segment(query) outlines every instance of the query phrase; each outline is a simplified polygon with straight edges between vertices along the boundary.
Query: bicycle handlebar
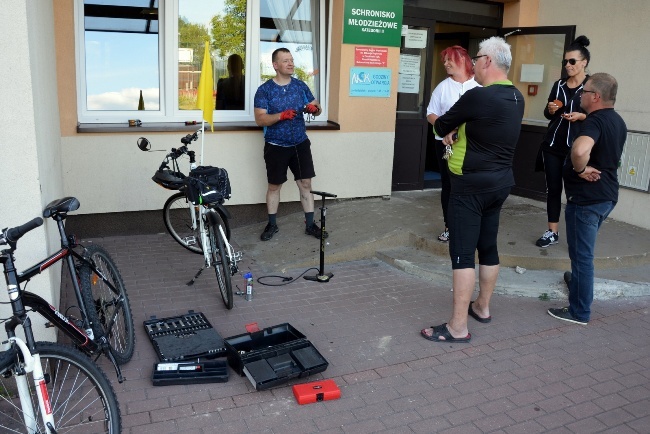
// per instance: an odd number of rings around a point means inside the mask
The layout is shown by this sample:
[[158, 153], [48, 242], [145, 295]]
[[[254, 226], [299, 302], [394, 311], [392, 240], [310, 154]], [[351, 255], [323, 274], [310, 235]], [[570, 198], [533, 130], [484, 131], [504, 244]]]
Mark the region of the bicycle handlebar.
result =
[[5, 228], [0, 235], [0, 245], [10, 244], [14, 244], [24, 235], [28, 232], [42, 225], [43, 223], [43, 218], [37, 217], [22, 225], [12, 228]]
[[191, 134], [189, 134], [182, 138], [181, 137], [181, 141], [184, 145], [188, 145], [193, 141], [194, 141], [198, 139], [198, 134], [203, 131], [200, 129]]

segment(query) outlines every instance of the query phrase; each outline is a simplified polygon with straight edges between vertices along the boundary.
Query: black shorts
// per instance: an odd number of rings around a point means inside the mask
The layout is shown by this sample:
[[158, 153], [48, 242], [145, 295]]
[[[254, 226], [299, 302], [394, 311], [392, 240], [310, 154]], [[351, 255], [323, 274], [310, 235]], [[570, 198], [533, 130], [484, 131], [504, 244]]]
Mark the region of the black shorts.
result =
[[452, 269], [475, 268], [475, 255], [478, 251], [479, 264], [490, 266], [499, 264], [497, 241], [500, 214], [502, 206], [510, 193], [511, 187], [507, 187], [496, 191], [467, 195], [451, 194], [448, 206], [448, 220], [450, 234], [449, 249], [452, 262]]
[[294, 180], [309, 179], [315, 177], [314, 167], [311, 152], [309, 138], [296, 146], [286, 147], [271, 144], [266, 142], [264, 148], [264, 158], [266, 166], [267, 176], [267, 180], [269, 184], [280, 185], [287, 181], [287, 169], [290, 169], [294, 176]]

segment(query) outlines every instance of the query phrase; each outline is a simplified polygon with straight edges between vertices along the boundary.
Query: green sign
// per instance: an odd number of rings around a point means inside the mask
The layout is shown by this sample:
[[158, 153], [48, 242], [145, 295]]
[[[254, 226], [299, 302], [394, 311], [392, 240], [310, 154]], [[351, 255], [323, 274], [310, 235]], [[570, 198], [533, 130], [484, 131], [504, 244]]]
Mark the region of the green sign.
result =
[[399, 47], [401, 43], [401, 38], [403, 7], [403, 0], [345, 0], [343, 44], [359, 44], [381, 46], [392, 46]]

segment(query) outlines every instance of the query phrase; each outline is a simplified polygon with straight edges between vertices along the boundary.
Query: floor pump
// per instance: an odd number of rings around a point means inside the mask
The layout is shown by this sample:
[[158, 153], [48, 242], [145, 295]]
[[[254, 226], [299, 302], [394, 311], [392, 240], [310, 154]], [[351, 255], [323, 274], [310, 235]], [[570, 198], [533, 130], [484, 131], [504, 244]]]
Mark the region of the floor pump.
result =
[[321, 213], [321, 226], [320, 249], [320, 263], [319, 274], [312, 276], [304, 276], [304, 279], [323, 283], [328, 282], [333, 277], [333, 273], [325, 273], [324, 268], [325, 240], [324, 235], [326, 228], [326, 210], [325, 201], [326, 197], [335, 198], [338, 196], [330, 193], [315, 191], [311, 191], [312, 194], [322, 196], [322, 206], [320, 207]]

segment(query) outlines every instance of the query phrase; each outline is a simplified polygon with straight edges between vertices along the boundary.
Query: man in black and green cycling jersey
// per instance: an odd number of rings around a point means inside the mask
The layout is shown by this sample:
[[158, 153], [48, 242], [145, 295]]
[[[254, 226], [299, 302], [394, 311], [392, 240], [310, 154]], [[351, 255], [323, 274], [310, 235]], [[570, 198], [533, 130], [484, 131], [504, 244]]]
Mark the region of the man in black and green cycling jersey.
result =
[[[449, 248], [453, 272], [453, 311], [451, 319], [446, 323], [421, 330], [422, 336], [430, 340], [444, 342], [469, 342], [471, 338], [467, 328], [468, 315], [482, 323], [491, 322], [489, 304], [499, 274], [499, 259], [497, 247], [497, 237], [501, 207], [515, 184], [512, 166], [515, 149], [519, 136], [524, 110], [524, 97], [507, 78], [512, 59], [510, 47], [503, 38], [493, 37], [480, 42], [478, 55], [472, 58], [476, 81], [483, 86], [468, 90], [450, 110], [434, 122], [434, 131], [450, 149], [448, 161], [451, 189], [448, 213], [450, 236]], [[478, 251], [480, 292], [475, 301], [471, 301], [475, 285], [475, 255]]]

